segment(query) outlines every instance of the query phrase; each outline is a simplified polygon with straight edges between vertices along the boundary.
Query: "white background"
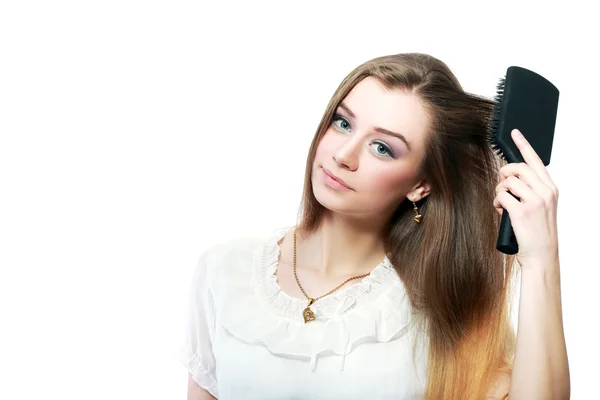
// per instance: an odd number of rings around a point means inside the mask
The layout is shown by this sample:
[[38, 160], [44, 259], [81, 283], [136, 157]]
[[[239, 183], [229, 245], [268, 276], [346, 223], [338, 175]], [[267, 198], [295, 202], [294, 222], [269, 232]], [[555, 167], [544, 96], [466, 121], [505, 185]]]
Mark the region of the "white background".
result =
[[382, 55], [414, 51], [432, 54], [449, 64], [467, 91], [493, 97], [497, 81], [511, 64], [527, 67], [550, 79], [561, 91], [550, 173], [560, 191], [559, 226], [564, 319], [571, 371], [573, 400], [598, 397], [599, 242], [598, 188], [599, 130], [598, 25], [592, 8], [572, 1], [560, 6], [523, 2], [492, 5], [458, 3], [422, 6], [423, 2], [282, 2], [203, 3], [196, 1], [4, 1], [0, 12], [0, 399], [185, 399], [188, 372], [177, 361], [189, 280], [202, 249], [237, 235], [258, 234], [296, 221], [308, 148], [328, 100], [344, 76], [363, 61]]

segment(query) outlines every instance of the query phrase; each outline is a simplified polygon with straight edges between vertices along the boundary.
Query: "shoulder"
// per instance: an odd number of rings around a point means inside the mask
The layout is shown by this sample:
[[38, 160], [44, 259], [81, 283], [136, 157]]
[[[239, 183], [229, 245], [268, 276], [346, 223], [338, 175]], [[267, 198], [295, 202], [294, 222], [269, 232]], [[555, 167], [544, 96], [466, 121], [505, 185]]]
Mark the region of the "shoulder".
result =
[[209, 254], [209, 259], [212, 264], [220, 264], [229, 261], [234, 261], [240, 258], [244, 258], [254, 253], [263, 241], [263, 238], [259, 236], [236, 236], [224, 241], [213, 244], [208, 250]]
[[252, 266], [255, 263], [256, 257], [260, 255], [265, 245], [272, 234], [268, 233], [258, 233], [251, 235], [237, 235], [221, 241], [213, 243], [201, 255], [200, 267], [210, 282], [215, 282], [215, 280], [227, 279], [232, 275], [244, 275], [251, 272]]

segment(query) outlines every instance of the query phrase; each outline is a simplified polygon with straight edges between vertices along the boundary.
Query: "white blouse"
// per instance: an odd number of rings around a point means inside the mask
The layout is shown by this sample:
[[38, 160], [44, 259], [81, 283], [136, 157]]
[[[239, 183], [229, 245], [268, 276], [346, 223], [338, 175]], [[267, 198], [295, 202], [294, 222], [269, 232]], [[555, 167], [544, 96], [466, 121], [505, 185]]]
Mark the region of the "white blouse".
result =
[[413, 345], [418, 337], [412, 317], [412, 310], [402, 282], [387, 256], [369, 275], [354, 285], [345, 286], [311, 305], [317, 319], [305, 324], [301, 314], [308, 301], [287, 295], [280, 287], [275, 274], [280, 254], [279, 242], [293, 226], [279, 228], [264, 238], [236, 238], [226, 243], [213, 246], [202, 254], [192, 280], [184, 341], [181, 347], [181, 360], [195, 381], [219, 400], [268, 399], [346, 399], [385, 399], [404, 400], [423, 399], [426, 375], [426, 346], [422, 340], [413, 354]]

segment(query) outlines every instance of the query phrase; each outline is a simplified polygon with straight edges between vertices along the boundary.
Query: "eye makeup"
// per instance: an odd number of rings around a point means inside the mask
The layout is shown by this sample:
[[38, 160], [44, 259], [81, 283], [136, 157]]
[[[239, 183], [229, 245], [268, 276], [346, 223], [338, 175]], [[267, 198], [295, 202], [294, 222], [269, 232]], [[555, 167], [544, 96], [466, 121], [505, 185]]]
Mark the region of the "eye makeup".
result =
[[[334, 113], [332, 120], [332, 123], [337, 130], [344, 132], [348, 132], [351, 127], [351, 123], [347, 118], [340, 114]], [[377, 140], [371, 143], [377, 145], [379, 149], [383, 149], [384, 153], [377, 151], [375, 151], [377, 155], [389, 158], [396, 159], [396, 152], [389, 145], [382, 141]], [[341, 122], [338, 126], [337, 122]], [[347, 126], [345, 127], [341, 125]]]

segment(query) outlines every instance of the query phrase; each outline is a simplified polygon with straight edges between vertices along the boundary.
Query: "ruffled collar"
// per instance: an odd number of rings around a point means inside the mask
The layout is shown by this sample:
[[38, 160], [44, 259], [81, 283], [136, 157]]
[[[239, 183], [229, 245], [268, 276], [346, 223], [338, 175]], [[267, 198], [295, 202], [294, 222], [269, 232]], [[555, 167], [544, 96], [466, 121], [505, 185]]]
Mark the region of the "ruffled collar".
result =
[[[283, 291], [277, 281], [276, 272], [281, 252], [279, 243], [286, 233], [292, 230], [296, 226], [287, 226], [278, 229], [265, 241], [262, 250], [257, 256], [253, 265], [258, 292], [266, 301], [271, 309], [282, 316], [304, 323], [302, 317], [302, 312], [307, 305], [307, 300], [294, 297]], [[389, 281], [398, 277], [387, 254], [382, 261], [375, 267], [369, 275], [358, 282], [344, 287], [314, 303], [311, 307], [315, 312], [317, 319], [332, 318], [340, 315], [353, 307], [358, 299], [378, 289], [383, 285], [393, 283]]]
[[250, 344], [260, 344], [266, 346], [273, 355], [310, 360], [310, 369], [315, 370], [317, 356], [335, 354], [341, 356], [341, 369], [343, 369], [346, 355], [363, 342], [387, 342], [403, 336], [408, 330], [413, 320], [411, 306], [403, 284], [387, 256], [373, 269], [370, 275], [353, 285], [342, 288], [311, 306], [317, 317], [315, 321], [305, 324], [301, 313], [307, 304], [305, 300], [293, 297], [284, 292], [276, 281], [275, 273], [280, 255], [280, 248], [278, 243], [293, 226], [278, 229], [265, 240], [261, 239], [248, 255], [253, 255], [251, 269], [246, 262], [231, 262], [227, 273], [227, 284], [221, 287], [222, 293], [221, 299], [223, 312], [220, 316], [221, 326], [240, 341]]

